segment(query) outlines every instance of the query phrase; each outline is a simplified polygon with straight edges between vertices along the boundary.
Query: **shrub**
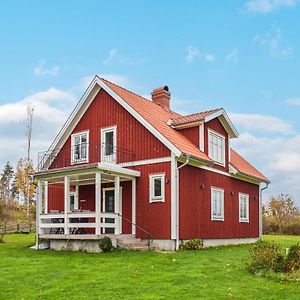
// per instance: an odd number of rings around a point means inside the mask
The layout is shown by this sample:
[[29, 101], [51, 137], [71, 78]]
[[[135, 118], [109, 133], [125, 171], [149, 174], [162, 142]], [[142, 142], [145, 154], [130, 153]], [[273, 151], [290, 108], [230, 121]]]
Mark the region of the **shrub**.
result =
[[108, 252], [112, 251], [113, 247], [111, 238], [107, 236], [104, 236], [104, 237], [100, 239], [99, 244], [100, 249], [104, 252]]
[[200, 239], [192, 239], [194, 240], [190, 240], [186, 242], [181, 242], [180, 246], [179, 247], [180, 250], [198, 250], [202, 248], [203, 248], [203, 241]]
[[282, 230], [284, 234], [295, 235], [300, 235], [300, 222], [296, 222], [283, 226], [283, 229]]
[[250, 250], [250, 258], [247, 264], [250, 270], [255, 273], [264, 270], [269, 270], [279, 272], [284, 270], [284, 255], [278, 245], [263, 241], [260, 241], [254, 245]]
[[285, 261], [285, 265], [284, 269], [286, 273], [287, 272], [300, 269], [300, 245], [298, 244], [290, 247], [290, 248]]

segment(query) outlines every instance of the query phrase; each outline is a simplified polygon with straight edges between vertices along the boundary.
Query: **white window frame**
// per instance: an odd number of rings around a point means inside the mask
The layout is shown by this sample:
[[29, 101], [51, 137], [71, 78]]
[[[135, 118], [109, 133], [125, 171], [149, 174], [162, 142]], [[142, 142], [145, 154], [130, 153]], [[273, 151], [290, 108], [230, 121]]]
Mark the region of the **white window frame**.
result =
[[[249, 194], [241, 193], [239, 193], [239, 222], [244, 223], [249, 223]], [[246, 198], [246, 205], [247, 203], [246, 210], [246, 217], [242, 217], [241, 214], [241, 206], [243, 197], [245, 200]]]
[[[150, 203], [159, 202], [165, 202], [165, 174], [163, 173], [159, 173], [161, 174], [153, 174], [149, 175], [149, 201]], [[155, 191], [154, 187], [154, 179], [156, 179], [159, 178], [161, 179], [161, 196], [156, 196], [154, 195]]]
[[115, 163], [117, 162], [117, 153], [114, 152], [112, 155], [106, 155], [104, 154], [105, 144], [105, 134], [109, 132], [113, 132], [113, 152], [115, 148], [116, 150], [117, 144], [117, 128], [116, 126], [112, 126], [114, 127], [101, 128], [101, 161]]
[[[89, 161], [89, 130], [86, 131], [78, 132], [71, 135], [71, 162], [72, 166], [74, 164], [88, 163]], [[79, 159], [81, 160], [75, 160], [75, 138], [82, 135], [86, 135], [86, 141], [87, 139], [86, 146], [86, 158], [85, 160]]]
[[[226, 144], [226, 140], [225, 136], [209, 128], [208, 129], [208, 156], [212, 159], [213, 159], [216, 164], [226, 167], [225, 166], [226, 158], [225, 160], [226, 152], [226, 148], [225, 150]], [[222, 156], [222, 161], [215, 160], [215, 159], [213, 156], [211, 147], [210, 143], [211, 139], [211, 135], [214, 135], [221, 139], [222, 139], [222, 148], [223, 152], [221, 156]]]
[[[224, 195], [224, 189], [219, 188], [215, 187], [211, 187], [211, 220], [214, 221], [224, 221], [224, 200], [225, 202]], [[221, 216], [217, 216], [213, 214], [214, 197], [214, 192], [220, 192], [221, 194]]]

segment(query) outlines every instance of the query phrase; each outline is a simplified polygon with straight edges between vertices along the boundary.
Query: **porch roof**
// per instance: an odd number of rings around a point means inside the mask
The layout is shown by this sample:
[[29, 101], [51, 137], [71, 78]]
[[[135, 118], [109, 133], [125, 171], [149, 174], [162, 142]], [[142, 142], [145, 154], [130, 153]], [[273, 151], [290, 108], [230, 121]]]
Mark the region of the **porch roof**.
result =
[[34, 177], [38, 179], [45, 179], [58, 177], [65, 176], [85, 174], [91, 173], [95, 173], [98, 171], [109, 174], [117, 176], [130, 177], [128, 178], [140, 177], [140, 171], [133, 170], [128, 168], [125, 168], [119, 165], [105, 162], [99, 163], [93, 163], [77, 165], [74, 165], [62, 168], [54, 169], [50, 169], [43, 171], [38, 172], [34, 174]]

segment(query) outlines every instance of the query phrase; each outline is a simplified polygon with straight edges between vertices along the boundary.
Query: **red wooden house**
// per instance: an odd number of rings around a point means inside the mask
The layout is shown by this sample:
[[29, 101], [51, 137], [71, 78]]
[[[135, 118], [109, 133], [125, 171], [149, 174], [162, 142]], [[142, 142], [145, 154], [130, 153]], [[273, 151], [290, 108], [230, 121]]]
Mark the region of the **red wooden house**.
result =
[[270, 183], [267, 178], [230, 147], [230, 140], [238, 137], [237, 131], [223, 108], [184, 116], [180, 115], [170, 110], [170, 93], [167, 86], [152, 90], [152, 101], [96, 76], [66, 122], [47, 152], [40, 153], [38, 170], [35, 176], [38, 181], [37, 212], [37, 239], [48, 239], [52, 249], [73, 249], [92, 251], [98, 251], [98, 240], [105, 235], [110, 235], [117, 244], [131, 246], [143, 245], [146, 240], [151, 240], [151, 247], [160, 250], [176, 250], [181, 241], [202, 238], [205, 246], [222, 244], [252, 242], [261, 235], [261, 208], [260, 183]]

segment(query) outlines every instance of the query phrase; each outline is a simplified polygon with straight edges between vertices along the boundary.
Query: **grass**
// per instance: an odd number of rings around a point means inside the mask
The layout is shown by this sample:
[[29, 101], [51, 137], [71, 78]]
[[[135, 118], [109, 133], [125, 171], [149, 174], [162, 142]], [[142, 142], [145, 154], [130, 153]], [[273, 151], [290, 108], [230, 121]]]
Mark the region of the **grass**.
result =
[[[221, 247], [207, 249], [199, 251], [190, 251], [174, 253], [162, 253], [123, 251], [103, 254], [91, 254], [76, 252], [57, 252], [49, 250], [43, 250], [39, 251], [28, 249], [34, 242], [34, 235], [8, 235], [5, 243], [0, 245], [0, 299], [299, 299], [300, 291], [300, 284], [297, 280], [287, 281], [277, 277], [261, 277], [255, 276], [247, 271], [243, 265], [248, 255], [249, 245]], [[265, 236], [265, 239], [277, 241], [284, 249], [300, 241], [300, 237], [282, 236]]]

